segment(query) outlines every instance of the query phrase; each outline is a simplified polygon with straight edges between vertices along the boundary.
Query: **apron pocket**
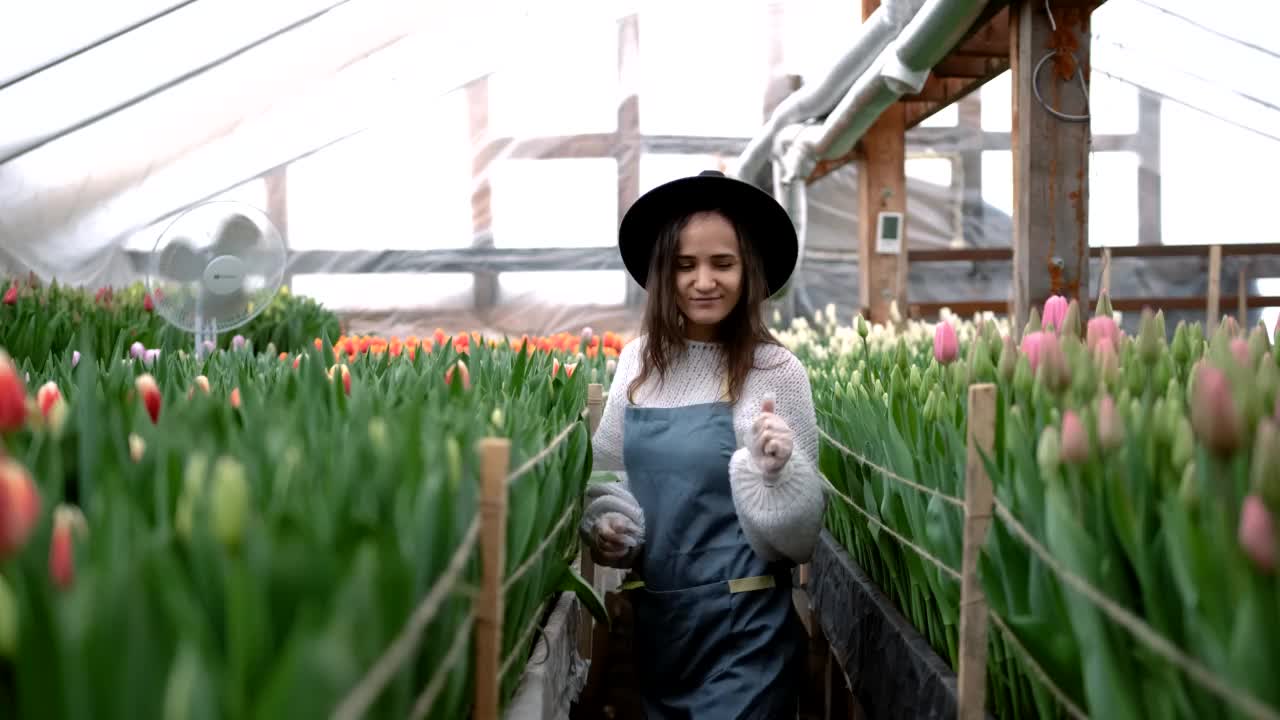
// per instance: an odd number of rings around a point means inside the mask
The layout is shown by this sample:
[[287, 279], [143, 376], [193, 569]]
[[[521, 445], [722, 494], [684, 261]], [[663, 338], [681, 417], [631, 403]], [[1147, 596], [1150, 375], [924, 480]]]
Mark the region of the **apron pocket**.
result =
[[644, 588], [633, 591], [631, 598], [635, 621], [634, 645], [637, 668], [647, 683], [661, 694], [679, 694], [683, 690], [697, 690], [709, 678], [721, 669], [730, 654], [726, 652], [732, 642], [732, 597], [724, 581], [679, 590], [655, 591]]

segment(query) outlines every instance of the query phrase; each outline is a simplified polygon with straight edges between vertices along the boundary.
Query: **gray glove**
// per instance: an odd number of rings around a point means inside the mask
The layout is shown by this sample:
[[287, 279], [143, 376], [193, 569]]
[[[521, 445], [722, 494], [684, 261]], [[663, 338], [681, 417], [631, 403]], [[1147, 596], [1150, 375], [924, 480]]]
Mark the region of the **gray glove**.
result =
[[600, 565], [619, 568], [630, 568], [645, 537], [643, 512], [638, 502], [622, 483], [607, 482], [589, 484], [586, 494], [587, 505], [580, 526], [580, 535], [592, 550], [593, 560]]

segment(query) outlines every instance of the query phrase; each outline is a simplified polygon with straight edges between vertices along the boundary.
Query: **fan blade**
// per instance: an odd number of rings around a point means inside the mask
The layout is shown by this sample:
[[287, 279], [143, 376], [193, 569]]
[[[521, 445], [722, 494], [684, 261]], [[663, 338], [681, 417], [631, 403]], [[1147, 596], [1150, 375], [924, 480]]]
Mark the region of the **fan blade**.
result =
[[159, 256], [156, 269], [159, 275], [177, 282], [184, 283], [197, 282], [202, 276], [205, 264], [205, 258], [195, 250], [190, 239], [183, 237], [173, 239], [164, 247]]
[[213, 248], [214, 255], [241, 255], [246, 253], [262, 241], [264, 233], [257, 223], [242, 213], [233, 213], [220, 222]]

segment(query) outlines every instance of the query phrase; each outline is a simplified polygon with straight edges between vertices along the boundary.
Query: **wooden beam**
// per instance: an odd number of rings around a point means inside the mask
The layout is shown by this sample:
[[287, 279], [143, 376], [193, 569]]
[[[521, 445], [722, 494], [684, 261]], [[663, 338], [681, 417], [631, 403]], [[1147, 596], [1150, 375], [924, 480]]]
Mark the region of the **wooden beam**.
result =
[[907, 105], [905, 125], [907, 129], [912, 129], [934, 114], [968, 96], [996, 76], [1008, 69], [1008, 59], [993, 59], [988, 63], [997, 70], [986, 76], [975, 78], [943, 77], [935, 74], [930, 76], [919, 94], [903, 96], [902, 101]]
[[[906, 307], [908, 229], [906, 225], [905, 132], [905, 106], [895, 102], [878, 118], [862, 139], [859, 163], [859, 245], [860, 301], [862, 309], [874, 323], [888, 321], [890, 303], [896, 299], [901, 310]], [[898, 254], [877, 253], [878, 220], [882, 212], [903, 213]]]
[[[492, 193], [490, 179], [498, 157], [489, 154], [487, 139], [489, 131], [489, 89], [488, 76], [483, 76], [466, 86], [465, 91], [467, 101], [469, 139], [472, 152], [472, 247], [493, 248], [491, 197]], [[473, 300], [475, 308], [484, 314], [496, 304], [498, 293], [496, 272], [475, 272], [473, 286]]]
[[1009, 34], [1010, 30], [1010, 14], [1008, 8], [1003, 8], [987, 22], [982, 24], [950, 54], [954, 56], [1008, 58], [1010, 46]]
[[1044, 64], [1038, 80], [1042, 100], [1060, 113], [1075, 116], [1087, 113], [1087, 103], [1080, 91], [1075, 58], [1082, 64], [1086, 85], [1089, 77], [1090, 17], [1089, 9], [1053, 7], [1052, 19], [1040, 3], [1026, 2], [1013, 5], [1010, 64], [1013, 72], [1013, 170], [1014, 202], [1013, 225], [1013, 311], [1015, 332], [1024, 326], [1030, 309], [1055, 294], [1079, 300], [1085, 307], [1089, 297], [1088, 182], [1091, 133], [1089, 120], [1075, 122], [1056, 117], [1034, 96], [1035, 68], [1050, 51], [1057, 54]]
[[[617, 213], [615, 224], [620, 222], [625, 213], [640, 196], [639, 166], [642, 147], [640, 124], [640, 108], [639, 23], [638, 14], [633, 13], [618, 20], [618, 77], [621, 100], [617, 116], [617, 143], [613, 153], [617, 163]], [[643, 305], [645, 301], [645, 291], [628, 276], [627, 281], [626, 303], [631, 306]]]
[[945, 78], [964, 78], [975, 79], [992, 78], [1009, 69], [1010, 62], [1007, 58], [989, 57], [959, 56], [953, 55], [943, 59], [931, 70], [934, 76]]

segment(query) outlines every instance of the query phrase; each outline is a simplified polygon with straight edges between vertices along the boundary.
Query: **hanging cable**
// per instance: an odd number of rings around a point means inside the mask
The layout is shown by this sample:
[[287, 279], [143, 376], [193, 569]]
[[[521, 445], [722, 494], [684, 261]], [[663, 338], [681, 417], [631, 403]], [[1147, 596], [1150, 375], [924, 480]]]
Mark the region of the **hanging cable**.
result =
[[[1087, 122], [1091, 118], [1088, 112], [1089, 102], [1088, 88], [1083, 73], [1082, 65], [1073, 51], [1064, 51], [1071, 56], [1074, 63], [1075, 75], [1078, 79], [1085, 102], [1086, 112], [1082, 115], [1064, 113], [1050, 106], [1042, 96], [1039, 85], [1039, 76], [1044, 65], [1063, 50], [1058, 49], [1051, 49], [1037, 63], [1033, 71], [1032, 84], [1033, 93], [1036, 100], [1048, 113], [1061, 120], [1068, 122]], [[1051, 32], [1056, 34], [1057, 26], [1048, 0], [1044, 0], [1044, 5], [1051, 27]]]

